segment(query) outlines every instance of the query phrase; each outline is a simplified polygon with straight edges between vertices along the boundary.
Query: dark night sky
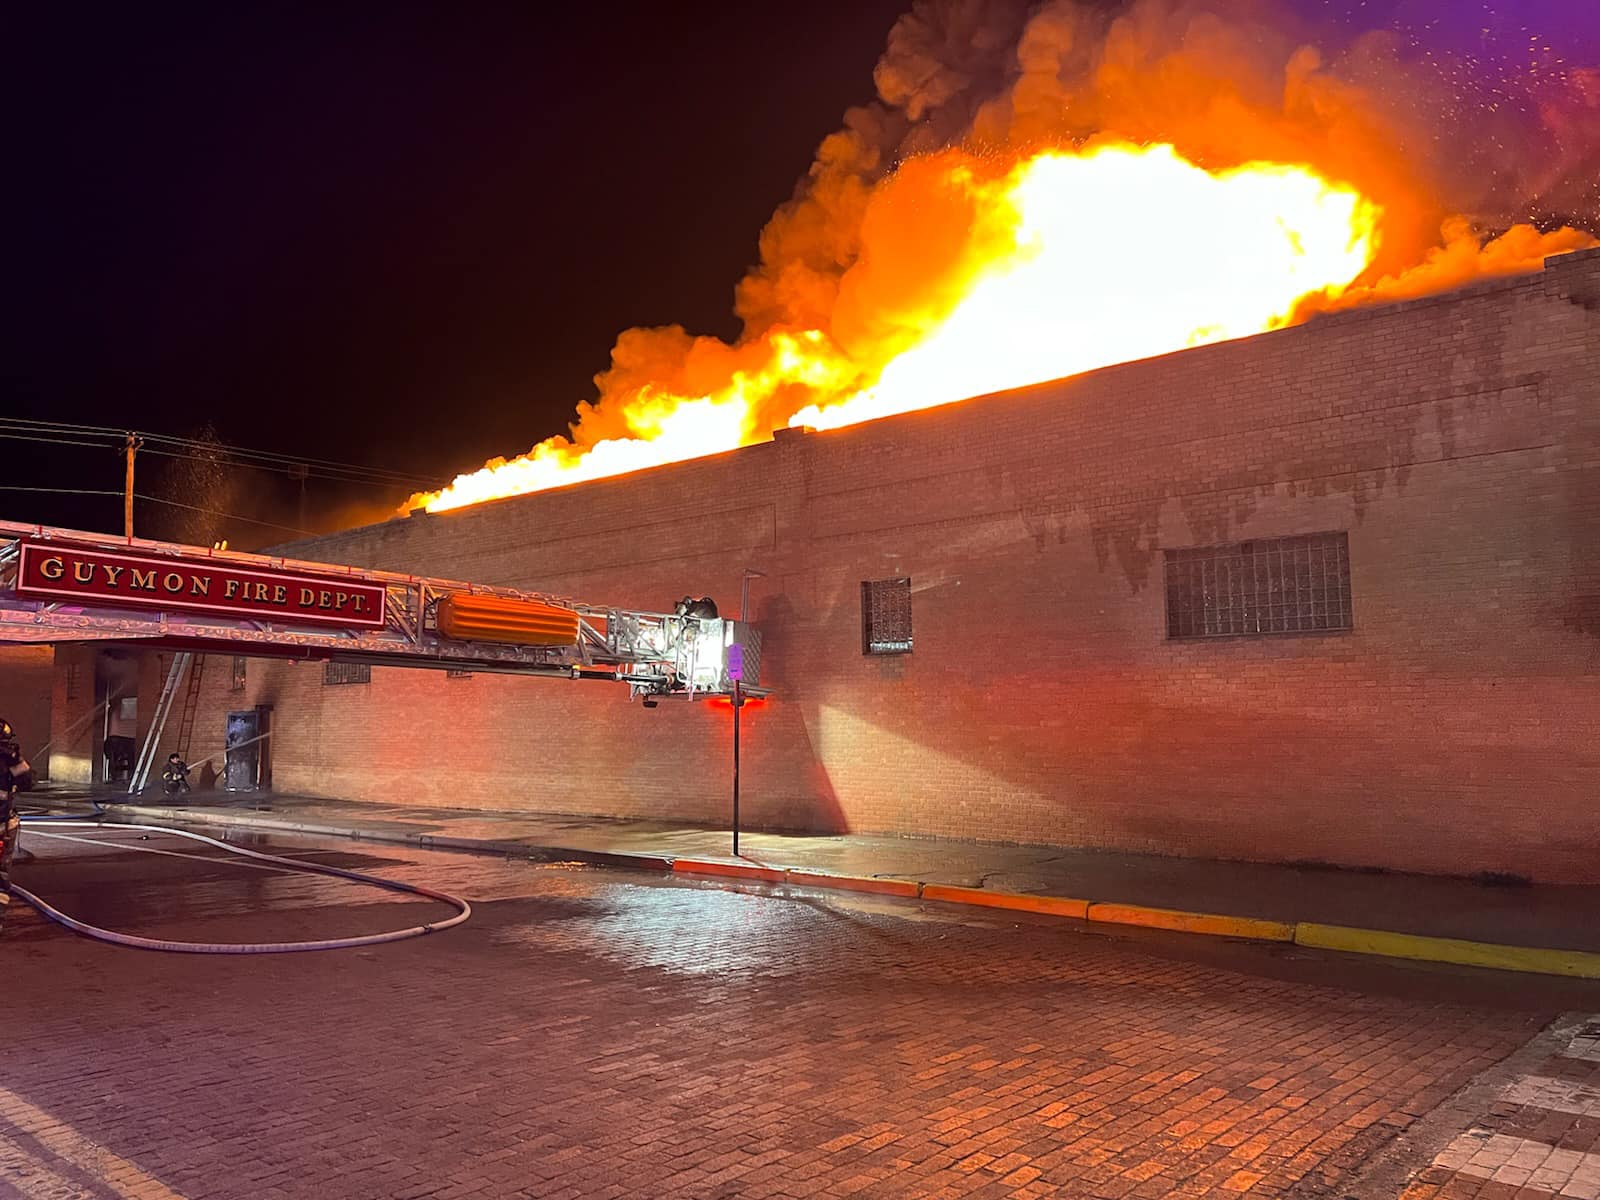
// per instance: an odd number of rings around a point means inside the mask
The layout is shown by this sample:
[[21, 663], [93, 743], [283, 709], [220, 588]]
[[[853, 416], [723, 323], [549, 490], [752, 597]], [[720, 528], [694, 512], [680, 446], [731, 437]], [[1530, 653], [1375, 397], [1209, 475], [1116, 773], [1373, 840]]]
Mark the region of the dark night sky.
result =
[[[467, 4], [37, 6], [6, 18], [14, 125], [9, 192], [4, 414], [190, 435], [209, 420], [223, 439], [249, 447], [399, 468], [433, 481], [563, 430], [623, 327], [674, 322], [731, 336], [732, 286], [756, 257], [756, 235], [849, 105], [872, 97], [871, 69], [905, 0], [857, 0], [830, 5], [770, 6]], [[7, 483], [120, 488], [120, 457], [108, 451], [5, 442]], [[120, 500], [3, 493], [8, 518], [119, 530]], [[254, 472], [229, 506], [257, 515], [285, 513], [295, 485]], [[167, 511], [140, 504], [140, 532], [170, 536]]]
[[[622, 328], [679, 321], [695, 331], [733, 335], [732, 286], [755, 258], [757, 234], [848, 106], [872, 97], [871, 72], [890, 26], [910, 0], [866, 0], [796, 5], [397, 3], [30, 6], [8, 12], [7, 297], [0, 414], [192, 434], [209, 421], [223, 439], [259, 449], [385, 466], [434, 482], [563, 430]], [[1567, 14], [1571, 0], [1492, 5], [1442, 0], [1295, 0], [1300, 8], [1371, 23], [1443, 21], [1450, 40], [1469, 45], [1513, 16]], [[8, 485], [120, 488], [121, 458], [110, 451], [2, 442]], [[2, 493], [0, 508], [8, 518], [119, 530], [119, 499]], [[233, 510], [298, 523], [295, 486], [280, 476], [242, 472], [224, 501]], [[403, 498], [313, 483], [313, 519], [349, 519], [346, 501]], [[140, 532], [189, 537], [167, 509], [141, 504]], [[174, 496], [190, 485], [155, 458], [142, 479]], [[283, 531], [228, 526], [236, 546], [274, 541]]]

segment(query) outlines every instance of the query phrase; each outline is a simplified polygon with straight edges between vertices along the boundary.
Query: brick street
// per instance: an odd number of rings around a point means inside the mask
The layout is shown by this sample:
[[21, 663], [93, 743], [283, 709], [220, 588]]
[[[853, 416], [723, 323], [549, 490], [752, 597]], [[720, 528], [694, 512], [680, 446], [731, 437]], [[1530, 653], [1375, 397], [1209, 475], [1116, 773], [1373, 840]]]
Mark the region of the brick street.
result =
[[[16, 904], [0, 950], [9, 1007], [0, 1076], [0, 1199], [9, 1200], [543, 1197], [1029, 1197], [1294, 1196], [1443, 1195], [1467, 1136], [1513, 1140], [1491, 1122], [1501, 1112], [1527, 1146], [1529, 1106], [1547, 1105], [1591, 1141], [1600, 1110], [1573, 1072], [1591, 1069], [1580, 1036], [1562, 1087], [1541, 1075], [1512, 1084], [1516, 1107], [1474, 1096], [1562, 1015], [1600, 1011], [1600, 987], [1572, 982], [1371, 962], [1288, 947], [1266, 947], [814, 894], [775, 895], [653, 876], [281, 839], [272, 849], [458, 891], [475, 903], [474, 919], [453, 932], [362, 951], [251, 957], [164, 955], [108, 947], [65, 933]], [[448, 910], [355, 885], [212, 861], [210, 851], [160, 835], [141, 843], [159, 856], [29, 835], [39, 861], [19, 868], [16, 881], [78, 917], [130, 932], [208, 940], [326, 937], [420, 923]], [[1581, 1155], [1550, 1192], [1455, 1189], [1447, 1195], [1586, 1195], [1590, 1156]], [[122, 829], [85, 836], [124, 843], [140, 836]]]

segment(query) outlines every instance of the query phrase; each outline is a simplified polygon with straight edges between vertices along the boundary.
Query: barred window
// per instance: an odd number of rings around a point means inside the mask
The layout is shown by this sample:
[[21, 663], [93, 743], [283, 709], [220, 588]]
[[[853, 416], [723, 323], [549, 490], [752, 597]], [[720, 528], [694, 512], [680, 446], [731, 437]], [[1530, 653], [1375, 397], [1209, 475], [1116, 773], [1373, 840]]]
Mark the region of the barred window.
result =
[[909, 653], [913, 647], [912, 633], [911, 582], [908, 577], [862, 582], [863, 653], [870, 655]]
[[240, 692], [246, 690], [246, 667], [247, 659], [243, 656], [234, 656], [232, 662], [232, 678], [231, 691]]
[[81, 673], [79, 664], [71, 663], [65, 667], [65, 691], [67, 700], [75, 700], [79, 698]]
[[1229, 545], [1165, 551], [1167, 631], [1169, 639], [1338, 631], [1353, 628], [1348, 541], [1345, 531], [1243, 542]]
[[446, 668], [445, 672], [446, 678], [467, 678], [471, 677], [473, 673], [470, 669], [460, 668]]
[[329, 662], [324, 664], [323, 682], [325, 686], [369, 683], [371, 679], [371, 665], [367, 663], [351, 663]]

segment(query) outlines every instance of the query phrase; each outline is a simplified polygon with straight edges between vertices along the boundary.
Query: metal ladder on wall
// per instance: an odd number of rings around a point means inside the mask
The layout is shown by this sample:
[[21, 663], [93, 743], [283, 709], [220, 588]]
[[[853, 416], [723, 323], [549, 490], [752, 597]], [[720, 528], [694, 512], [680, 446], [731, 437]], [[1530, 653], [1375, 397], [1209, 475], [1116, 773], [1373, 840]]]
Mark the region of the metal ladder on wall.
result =
[[196, 653], [188, 678], [188, 684], [180, 717], [180, 724], [175, 748], [180, 758], [187, 760], [191, 749], [192, 738], [199, 702], [206, 655]]
[[152, 721], [129, 784], [128, 793], [136, 796], [146, 786], [179, 686], [188, 672], [195, 654], [185, 651], [175, 655], [152, 717]]

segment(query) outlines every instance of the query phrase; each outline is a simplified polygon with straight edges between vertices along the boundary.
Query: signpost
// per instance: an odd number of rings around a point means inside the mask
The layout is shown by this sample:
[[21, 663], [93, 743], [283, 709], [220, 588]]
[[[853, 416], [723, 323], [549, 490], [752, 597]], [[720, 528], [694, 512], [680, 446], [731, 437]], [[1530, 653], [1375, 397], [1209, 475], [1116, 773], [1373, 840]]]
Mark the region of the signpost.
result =
[[23, 540], [20, 545], [16, 591], [20, 597], [70, 603], [209, 613], [293, 625], [329, 625], [347, 629], [384, 629], [386, 589], [380, 584], [331, 575], [320, 575], [205, 559], [140, 555], [51, 541]]
[[727, 647], [727, 674], [733, 682], [732, 702], [733, 716], [733, 784], [732, 807], [732, 852], [734, 857], [739, 857], [739, 834], [740, 717], [743, 704], [742, 688], [743, 668], [743, 645], [736, 643]]

